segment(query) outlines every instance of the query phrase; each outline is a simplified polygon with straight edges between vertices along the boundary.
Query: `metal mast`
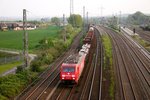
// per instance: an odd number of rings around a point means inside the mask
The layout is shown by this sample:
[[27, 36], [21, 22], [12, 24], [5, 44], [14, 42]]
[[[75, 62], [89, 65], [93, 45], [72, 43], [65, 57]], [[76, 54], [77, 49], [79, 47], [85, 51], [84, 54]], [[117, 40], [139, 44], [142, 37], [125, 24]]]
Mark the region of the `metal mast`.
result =
[[121, 10], [120, 13], [119, 24], [121, 24]]
[[64, 32], [64, 39], [63, 37], [65, 43], [66, 41], [66, 35], [65, 22], [65, 14], [63, 14], [63, 20]]
[[88, 11], [87, 13], [87, 25], [88, 23]]
[[85, 6], [83, 6], [83, 30], [85, 33]]
[[74, 14], [74, 11], [73, 0], [70, 0], [70, 15]]

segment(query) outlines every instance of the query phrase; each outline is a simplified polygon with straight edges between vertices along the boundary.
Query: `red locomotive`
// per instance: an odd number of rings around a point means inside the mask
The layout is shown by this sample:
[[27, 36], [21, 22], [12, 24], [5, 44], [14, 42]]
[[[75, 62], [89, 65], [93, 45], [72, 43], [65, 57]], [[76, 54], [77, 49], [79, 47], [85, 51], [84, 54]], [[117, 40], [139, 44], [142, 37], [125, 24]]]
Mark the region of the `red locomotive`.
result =
[[[89, 30], [88, 34], [91, 34], [86, 36], [90, 37], [89, 36], [91, 37], [90, 41], [84, 41], [85, 44], [83, 45], [81, 50], [77, 53], [69, 56], [62, 65], [61, 68], [61, 72], [60, 76], [61, 82], [68, 82], [66, 81], [78, 83], [78, 81], [82, 73], [84, 66], [85, 60], [91, 46], [92, 45], [87, 43], [91, 43], [91, 42], [93, 38], [94, 33], [94, 29], [91, 30]], [[93, 32], [91, 31], [93, 30]]]

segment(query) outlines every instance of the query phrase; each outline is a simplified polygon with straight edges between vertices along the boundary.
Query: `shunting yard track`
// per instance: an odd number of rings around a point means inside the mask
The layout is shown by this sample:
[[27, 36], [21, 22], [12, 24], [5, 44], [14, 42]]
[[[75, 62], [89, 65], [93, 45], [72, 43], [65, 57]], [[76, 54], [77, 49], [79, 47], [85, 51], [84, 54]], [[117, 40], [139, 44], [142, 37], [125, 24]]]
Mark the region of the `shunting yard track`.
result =
[[73, 41], [69, 51], [64, 54], [59, 58], [56, 61], [46, 72], [45, 70], [45, 73], [41, 75], [41, 79], [35, 86], [27, 88], [27, 92], [22, 93], [17, 99], [20, 100], [36, 100], [41, 99], [42, 96], [42, 99], [46, 99], [47, 95], [44, 94], [50, 94], [46, 92], [49, 90], [53, 90], [51, 89], [54, 88], [57, 83], [61, 81], [59, 81], [60, 79], [60, 67], [63, 62], [70, 54], [74, 53], [76, 49], [79, 45], [81, 37], [82, 31]]
[[137, 48], [128, 38], [123, 35], [121, 35], [109, 29], [107, 29], [103, 27], [101, 27], [105, 32], [106, 35], [107, 33], [110, 37], [112, 42], [113, 52], [114, 66], [115, 64], [114, 68], [116, 84], [116, 90], [115, 99], [118, 100], [125, 100], [123, 99], [130, 100], [146, 100], [150, 99], [150, 60], [145, 57]]

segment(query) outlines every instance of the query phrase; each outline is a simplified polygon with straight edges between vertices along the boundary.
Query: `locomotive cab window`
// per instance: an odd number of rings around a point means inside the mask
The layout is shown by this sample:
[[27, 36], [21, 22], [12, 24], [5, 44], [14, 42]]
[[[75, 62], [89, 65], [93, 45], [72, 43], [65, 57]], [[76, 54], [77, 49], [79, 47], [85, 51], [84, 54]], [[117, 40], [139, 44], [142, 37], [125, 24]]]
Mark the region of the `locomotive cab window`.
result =
[[75, 72], [75, 67], [63, 67], [63, 72]]

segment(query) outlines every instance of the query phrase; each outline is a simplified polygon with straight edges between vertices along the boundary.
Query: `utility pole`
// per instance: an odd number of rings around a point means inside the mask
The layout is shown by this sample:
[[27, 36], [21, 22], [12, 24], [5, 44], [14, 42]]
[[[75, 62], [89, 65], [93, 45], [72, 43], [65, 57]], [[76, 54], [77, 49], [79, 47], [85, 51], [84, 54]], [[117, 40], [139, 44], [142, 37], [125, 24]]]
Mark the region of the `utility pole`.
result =
[[119, 24], [121, 24], [121, 10], [120, 13]]
[[85, 33], [85, 6], [83, 6], [83, 30]]
[[88, 24], [88, 11], [87, 13], [87, 26]]
[[65, 22], [65, 14], [63, 14], [63, 23], [64, 29], [63, 34], [64, 32], [64, 36], [63, 37], [65, 43], [66, 41], [66, 35]]
[[103, 9], [104, 9], [101, 5], [101, 19], [103, 15]]
[[70, 16], [74, 13], [73, 0], [70, 0]]
[[105, 9], [101, 6], [100, 10], [101, 8], [101, 23], [103, 23], [103, 16], [102, 18], [103, 14], [103, 9]]
[[28, 35], [26, 29], [27, 31], [27, 22], [26, 9], [23, 9], [23, 46], [24, 60], [24, 64], [25, 70], [27, 68], [28, 70], [29, 66], [28, 55]]

